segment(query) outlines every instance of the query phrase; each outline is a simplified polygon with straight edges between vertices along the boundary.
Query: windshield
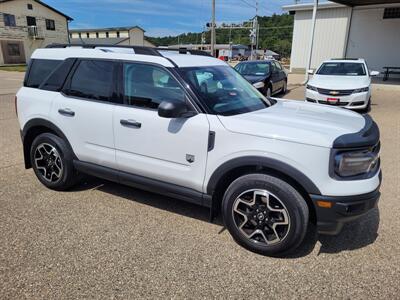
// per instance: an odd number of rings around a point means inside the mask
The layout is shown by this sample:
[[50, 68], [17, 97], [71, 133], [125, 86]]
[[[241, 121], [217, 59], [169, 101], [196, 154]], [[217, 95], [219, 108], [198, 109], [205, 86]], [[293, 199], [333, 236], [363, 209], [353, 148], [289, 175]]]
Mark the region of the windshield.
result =
[[208, 67], [193, 67], [180, 69], [185, 80], [190, 83], [200, 96], [205, 104], [212, 113], [226, 116], [250, 112], [266, 108], [270, 106], [270, 102], [247, 81], [242, 76], [229, 66], [212, 66]]
[[247, 75], [264, 76], [270, 73], [270, 64], [265, 62], [258, 62], [256, 63], [244, 63], [238, 64], [235, 68], [239, 73], [243, 75]]
[[319, 69], [316, 74], [321, 75], [331, 75], [352, 76], [365, 76], [366, 74], [365, 68], [363, 63], [358, 63], [338, 62], [331, 62], [327, 63], [323, 63], [321, 67]]

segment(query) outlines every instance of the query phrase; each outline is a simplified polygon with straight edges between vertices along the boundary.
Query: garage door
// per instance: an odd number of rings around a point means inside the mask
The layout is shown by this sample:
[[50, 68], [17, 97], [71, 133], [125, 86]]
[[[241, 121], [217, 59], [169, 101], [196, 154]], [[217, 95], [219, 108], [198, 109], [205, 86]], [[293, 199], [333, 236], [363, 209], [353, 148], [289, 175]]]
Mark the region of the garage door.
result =
[[3, 41], [5, 40], [1, 41], [1, 46], [4, 62], [4, 64], [21, 64], [26, 63], [24, 48], [23, 42], [21, 41]]

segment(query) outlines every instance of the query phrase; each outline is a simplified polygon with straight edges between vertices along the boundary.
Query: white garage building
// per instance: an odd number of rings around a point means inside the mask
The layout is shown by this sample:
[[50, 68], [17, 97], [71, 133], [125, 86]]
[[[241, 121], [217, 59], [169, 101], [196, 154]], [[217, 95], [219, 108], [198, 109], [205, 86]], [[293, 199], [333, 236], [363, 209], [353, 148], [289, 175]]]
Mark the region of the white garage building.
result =
[[[320, 3], [317, 10], [310, 68], [316, 69], [323, 60], [331, 58], [365, 58], [371, 70], [383, 71], [383, 66], [400, 67], [400, 2], [396, 1], [362, 0], [337, 1]], [[293, 72], [304, 72], [308, 65], [309, 53], [312, 29], [313, 3], [283, 6], [284, 10], [294, 15], [294, 28], [290, 70]]]

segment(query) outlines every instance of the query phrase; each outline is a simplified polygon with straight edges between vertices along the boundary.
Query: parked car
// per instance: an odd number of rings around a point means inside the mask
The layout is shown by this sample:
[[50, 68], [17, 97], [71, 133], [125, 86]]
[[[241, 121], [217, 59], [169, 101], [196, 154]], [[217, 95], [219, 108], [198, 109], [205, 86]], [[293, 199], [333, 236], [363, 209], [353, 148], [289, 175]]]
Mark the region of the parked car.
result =
[[[338, 106], [350, 109], [369, 111], [371, 106], [371, 77], [380, 74], [376, 71], [369, 71], [366, 63], [364, 59], [332, 59], [322, 63], [306, 86], [306, 101], [316, 103]], [[308, 73], [313, 74], [312, 69]]]
[[278, 61], [272, 60], [261, 60], [257, 61], [252, 61], [242, 62], [236, 65], [235, 69], [251, 83], [264, 95], [269, 97], [276, 94], [280, 93], [285, 94], [287, 91], [287, 75], [284, 69]]
[[210, 207], [211, 218], [220, 211], [226, 227], [237, 242], [249, 250], [266, 255], [282, 255], [294, 250], [304, 239], [310, 221], [315, 223], [320, 233], [337, 234], [345, 222], [355, 219], [373, 208], [378, 201], [381, 178], [379, 151], [379, 129], [370, 116], [325, 106], [319, 106], [297, 101], [267, 99], [251, 86], [242, 76], [221, 60], [207, 56], [185, 54], [168, 50], [130, 46], [137, 54], [124, 53], [125, 47], [85, 46], [53, 45], [34, 52], [22, 87], [16, 95], [16, 107], [21, 133], [26, 168], [32, 168], [39, 181], [48, 188], [55, 190], [68, 190], [77, 183], [81, 174], [87, 174]]

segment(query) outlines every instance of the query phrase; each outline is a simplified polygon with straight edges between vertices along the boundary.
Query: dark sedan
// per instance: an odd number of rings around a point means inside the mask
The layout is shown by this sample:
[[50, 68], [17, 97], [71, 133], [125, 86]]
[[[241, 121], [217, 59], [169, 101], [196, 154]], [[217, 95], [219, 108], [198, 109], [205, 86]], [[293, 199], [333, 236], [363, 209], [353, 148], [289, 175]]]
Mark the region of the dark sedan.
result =
[[257, 61], [249, 61], [241, 62], [235, 66], [235, 69], [251, 83], [262, 93], [267, 96], [271, 96], [280, 93], [284, 94], [287, 90], [287, 75], [283, 68], [279, 62], [274, 60], [262, 60]]

